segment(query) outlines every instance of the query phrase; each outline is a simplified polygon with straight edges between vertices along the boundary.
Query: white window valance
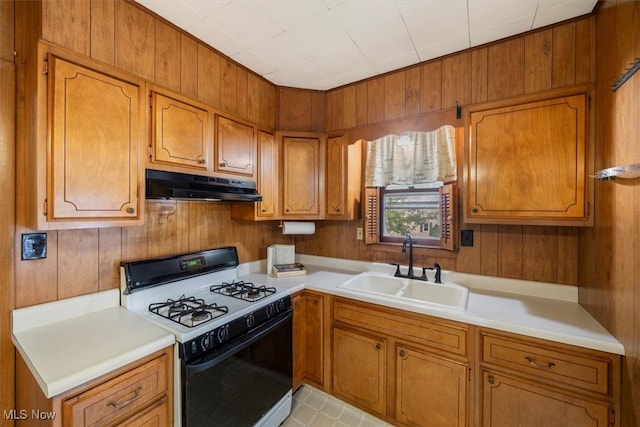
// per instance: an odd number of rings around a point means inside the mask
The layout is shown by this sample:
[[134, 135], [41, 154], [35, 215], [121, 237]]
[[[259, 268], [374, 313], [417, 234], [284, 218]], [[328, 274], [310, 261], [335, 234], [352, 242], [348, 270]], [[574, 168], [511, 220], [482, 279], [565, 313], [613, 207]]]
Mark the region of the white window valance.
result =
[[455, 130], [454, 126], [446, 125], [433, 131], [425, 132], [406, 132], [400, 135], [390, 134], [367, 143], [365, 174], [365, 186], [370, 187], [383, 187], [391, 184], [406, 185], [429, 183], [439, 181], [448, 182], [457, 181]]

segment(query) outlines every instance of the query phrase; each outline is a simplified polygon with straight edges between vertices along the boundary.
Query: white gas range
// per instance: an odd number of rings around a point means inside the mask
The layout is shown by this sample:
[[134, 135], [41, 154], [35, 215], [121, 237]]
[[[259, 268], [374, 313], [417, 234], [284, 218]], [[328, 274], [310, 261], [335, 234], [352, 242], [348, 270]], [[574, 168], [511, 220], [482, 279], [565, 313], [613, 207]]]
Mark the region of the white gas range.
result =
[[[289, 415], [291, 402], [292, 364], [291, 300], [287, 289], [239, 281], [237, 277], [238, 257], [236, 247], [224, 247], [197, 252], [131, 262], [121, 263], [121, 303], [123, 307], [166, 329], [174, 334], [178, 343], [178, 368], [175, 394], [179, 393], [175, 417], [185, 427], [226, 425], [243, 426], [277, 426]], [[238, 407], [239, 397], [243, 403]]]

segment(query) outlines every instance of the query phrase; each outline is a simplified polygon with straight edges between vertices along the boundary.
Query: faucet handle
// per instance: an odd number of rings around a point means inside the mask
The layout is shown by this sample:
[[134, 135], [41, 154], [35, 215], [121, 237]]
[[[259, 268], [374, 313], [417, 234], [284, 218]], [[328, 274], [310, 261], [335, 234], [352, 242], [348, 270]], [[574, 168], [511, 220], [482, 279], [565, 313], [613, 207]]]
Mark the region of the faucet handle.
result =
[[427, 271], [428, 267], [422, 267], [422, 272], [421, 279], [425, 281], [429, 280], [428, 279], [426, 275], [426, 269]]
[[396, 263], [391, 263], [389, 264], [396, 267], [396, 270], [394, 274], [394, 277], [399, 277], [401, 276], [400, 269], [400, 265]]

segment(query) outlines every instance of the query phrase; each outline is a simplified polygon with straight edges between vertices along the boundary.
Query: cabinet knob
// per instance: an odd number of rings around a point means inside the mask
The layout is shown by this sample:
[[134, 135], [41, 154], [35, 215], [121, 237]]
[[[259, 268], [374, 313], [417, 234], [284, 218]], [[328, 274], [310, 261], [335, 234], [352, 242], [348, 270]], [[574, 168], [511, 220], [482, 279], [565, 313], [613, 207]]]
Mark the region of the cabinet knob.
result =
[[227, 165], [228, 164], [224, 161], [220, 162], [220, 167], [226, 167]]
[[478, 211], [478, 209], [477, 208], [473, 208], [472, 211], [473, 213], [477, 213]]
[[264, 206], [261, 210], [261, 212], [265, 213], [266, 211], [267, 213], [267, 210]]
[[126, 211], [128, 214], [132, 214], [135, 213], [135, 209], [131, 207], [128, 207], [126, 210]]
[[400, 357], [404, 357], [406, 356], [406, 352], [403, 350], [402, 349], [399, 353]]
[[379, 343], [378, 342], [375, 346], [376, 349], [379, 350], [382, 348], [381, 344]]
[[198, 158], [197, 163], [203, 165], [206, 163], [206, 160], [204, 159], [199, 159]]
[[493, 376], [489, 376], [487, 379], [488, 383], [492, 385], [495, 383], [495, 380]]

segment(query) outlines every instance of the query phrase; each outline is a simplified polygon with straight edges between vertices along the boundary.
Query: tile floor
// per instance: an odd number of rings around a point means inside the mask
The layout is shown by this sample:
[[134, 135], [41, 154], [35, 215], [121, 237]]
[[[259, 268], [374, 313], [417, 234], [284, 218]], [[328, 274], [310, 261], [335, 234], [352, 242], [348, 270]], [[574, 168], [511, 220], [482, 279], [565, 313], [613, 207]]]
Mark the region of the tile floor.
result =
[[319, 427], [374, 427], [391, 426], [391, 425], [338, 399], [315, 388], [308, 385], [302, 385], [293, 396], [292, 410], [291, 414], [281, 426], [284, 427], [298, 427], [302, 426]]

